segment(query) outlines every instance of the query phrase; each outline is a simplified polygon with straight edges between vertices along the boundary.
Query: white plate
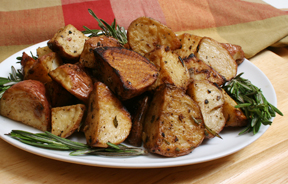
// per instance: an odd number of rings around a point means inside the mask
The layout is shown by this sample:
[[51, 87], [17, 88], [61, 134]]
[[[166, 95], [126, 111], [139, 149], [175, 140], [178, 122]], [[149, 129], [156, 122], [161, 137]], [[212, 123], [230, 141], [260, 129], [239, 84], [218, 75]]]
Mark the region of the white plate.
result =
[[[238, 134], [242, 129], [226, 129], [221, 132], [222, 139], [216, 138], [210, 140], [206, 140], [197, 148], [188, 155], [174, 158], [166, 158], [150, 154], [148, 156], [126, 157], [120, 157], [90, 156], [68, 156], [69, 152], [49, 150], [35, 147], [24, 144], [4, 134], [10, 133], [14, 129], [18, 129], [33, 132], [40, 132], [35, 129], [22, 124], [0, 116], [0, 137], [7, 142], [21, 149], [37, 155], [61, 161], [86, 165], [116, 168], [156, 168], [178, 166], [188, 165], [212, 160], [223, 157], [236, 152], [257, 140], [267, 130], [269, 126], [261, 126], [259, 133], [255, 135], [251, 133], [239, 136]], [[269, 80], [262, 71], [249, 61], [247, 59], [239, 66], [238, 73], [245, 72], [242, 78], [247, 78], [255, 85], [260, 88], [269, 102], [275, 106], [277, 106], [277, 101], [275, 92], [273, 87]], [[38, 44], [34, 45], [16, 53], [5, 60], [0, 65], [0, 73], [1, 77], [8, 77], [12, 65], [16, 68], [20, 68], [20, 64], [16, 64], [16, 57], [22, 56], [22, 52], [25, 52], [30, 55], [30, 51], [36, 56], [36, 48], [46, 46], [47, 40]], [[76, 141], [85, 142], [84, 136], [73, 136], [72, 139]]]

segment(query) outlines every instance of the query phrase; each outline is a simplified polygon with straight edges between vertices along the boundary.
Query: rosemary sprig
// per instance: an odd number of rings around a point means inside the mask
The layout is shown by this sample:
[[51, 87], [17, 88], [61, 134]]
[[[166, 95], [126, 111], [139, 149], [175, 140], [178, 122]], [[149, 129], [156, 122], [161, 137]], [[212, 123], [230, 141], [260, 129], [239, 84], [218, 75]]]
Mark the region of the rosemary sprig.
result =
[[276, 116], [276, 113], [283, 116], [283, 113], [278, 109], [267, 101], [263, 94], [261, 90], [254, 85], [247, 79], [242, 78], [241, 75], [244, 73], [240, 73], [240, 74], [223, 86], [223, 88], [238, 104], [235, 108], [241, 108], [248, 119], [248, 126], [244, 130], [239, 133], [240, 135], [252, 131], [254, 135], [260, 130], [261, 124], [266, 125], [271, 125], [272, 123], [270, 120], [271, 118]]
[[89, 27], [83, 26], [85, 30], [85, 31], [82, 32], [85, 34], [90, 34], [89, 37], [96, 37], [102, 35], [111, 36], [118, 40], [120, 44], [125, 45], [127, 42], [127, 35], [124, 27], [120, 27], [120, 26], [116, 24], [116, 19], [114, 19], [114, 20], [111, 25], [110, 25], [102, 19], [99, 19], [91, 9], [88, 9], [88, 12], [95, 18], [98, 23], [99, 27], [103, 30], [91, 29], [87, 28]]
[[128, 147], [122, 144], [118, 145], [113, 144], [109, 142], [107, 143], [108, 147], [106, 148], [94, 148], [82, 143], [77, 142], [67, 139], [59, 137], [47, 131], [43, 133], [32, 133], [20, 130], [12, 130], [10, 134], [6, 134], [19, 141], [26, 144], [47, 149], [62, 150], [67, 151], [73, 151], [68, 154], [72, 156], [87, 155], [93, 155], [116, 156], [131, 156], [144, 155], [148, 153], [145, 149], [133, 147]]
[[5, 91], [8, 89], [13, 85], [23, 80], [23, 76], [21, 71], [20, 69], [16, 70], [13, 65], [12, 67], [11, 65], [11, 72], [7, 78], [1, 77], [0, 78], [0, 99], [1, 99]]

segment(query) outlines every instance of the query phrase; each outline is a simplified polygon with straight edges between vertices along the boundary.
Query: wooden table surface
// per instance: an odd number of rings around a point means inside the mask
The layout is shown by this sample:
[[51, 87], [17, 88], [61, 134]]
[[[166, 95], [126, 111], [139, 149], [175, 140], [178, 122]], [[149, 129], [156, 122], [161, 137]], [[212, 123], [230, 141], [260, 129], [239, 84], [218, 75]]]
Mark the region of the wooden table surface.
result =
[[[41, 157], [21, 150], [11, 145], [0, 139], [0, 183], [80, 183], [234, 183], [288, 183], [288, 85], [286, 80], [288, 79], [288, 48], [283, 48], [266, 50], [260, 53], [256, 56], [250, 59], [253, 63], [263, 71], [272, 83], [276, 91], [278, 103], [277, 107], [284, 113], [283, 117], [277, 115], [269, 129], [255, 142], [241, 150], [231, 155], [215, 160], [199, 164], [178, 167], [150, 169], [119, 169], [95, 167], [68, 163], [63, 162]], [[5, 60], [2, 55], [0, 61]], [[10, 54], [17, 52], [12, 50]]]

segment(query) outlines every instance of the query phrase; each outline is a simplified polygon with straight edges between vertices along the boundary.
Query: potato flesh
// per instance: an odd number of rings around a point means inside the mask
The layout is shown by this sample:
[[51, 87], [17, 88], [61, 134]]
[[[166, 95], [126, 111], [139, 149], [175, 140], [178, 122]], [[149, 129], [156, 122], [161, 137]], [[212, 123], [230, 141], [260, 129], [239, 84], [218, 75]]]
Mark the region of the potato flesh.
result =
[[69, 24], [63, 28], [59, 29], [57, 33], [53, 36], [53, 38], [48, 41], [48, 47], [52, 50], [57, 53], [62, 57], [69, 60], [78, 60], [83, 50], [85, 40], [88, 39], [82, 32], [76, 29], [73, 25]]
[[159, 72], [159, 75], [156, 81], [150, 88], [150, 90], [154, 90], [155, 89], [159, 86], [164, 83], [174, 84], [176, 86], [185, 90], [187, 87], [190, 81], [190, 77], [187, 69], [184, 64], [182, 64], [181, 60], [178, 58], [179, 56], [168, 49], [168, 50], [163, 46], [161, 46], [161, 47], [157, 49], [146, 55], [144, 56], [146, 57], [156, 66]]
[[82, 120], [82, 118], [84, 114], [85, 109], [85, 105], [81, 104], [77, 104], [77, 105], [66, 106], [62, 107], [56, 107], [51, 109], [51, 124], [52, 128], [51, 133], [55, 135], [59, 136], [63, 138], [67, 138], [68, 137], [78, 129]]
[[[221, 90], [210, 82], [206, 80], [203, 80], [199, 81], [194, 81], [188, 86], [187, 93], [189, 95], [197, 102], [201, 110], [203, 117], [205, 125], [214, 132], [216, 133], [220, 133], [220, 131], [224, 128], [225, 124], [226, 121], [224, 116], [223, 111], [224, 98]], [[208, 131], [206, 133], [206, 137], [208, 138], [212, 138], [215, 136]]]
[[85, 121], [84, 131], [86, 139], [88, 145], [95, 147], [108, 147], [107, 142], [110, 142], [114, 144], [119, 144], [125, 140], [128, 136], [130, 132], [132, 124], [130, 115], [117, 98], [113, 94], [106, 85], [100, 82], [96, 82], [94, 85], [94, 89], [91, 94], [89, 98], [89, 105], [87, 113], [87, 117]]
[[[173, 87], [166, 87], [166, 85], [162, 85], [156, 92], [155, 96], [154, 96], [149, 109], [148, 110], [145, 120], [144, 128], [143, 137], [144, 146], [149, 152], [158, 154], [169, 157], [181, 156], [189, 153], [196, 147], [201, 144], [205, 136], [204, 133], [204, 128], [201, 113], [199, 108], [197, 104], [188, 96], [181, 89]], [[199, 125], [193, 120], [192, 116], [199, 121]]]
[[161, 23], [151, 18], [145, 17], [140, 17], [131, 22], [131, 23], [128, 28], [127, 32], [128, 42], [132, 50], [136, 51], [142, 55], [144, 55], [150, 52], [160, 45], [167, 46], [172, 50], [173, 50], [177, 49], [181, 47], [181, 44], [175, 33], [169, 28]]
[[176, 53], [183, 59], [184, 59], [190, 56], [189, 55], [193, 54], [197, 51], [197, 47], [202, 38], [202, 37], [186, 33], [184, 33], [178, 36], [178, 37], [182, 45], [181, 48], [174, 51]]
[[190, 78], [193, 80], [207, 80], [211, 82], [215, 83], [220, 86], [225, 83], [225, 78], [222, 76], [210, 66], [198, 59], [193, 55], [191, 55], [187, 57], [189, 58], [184, 59], [185, 64], [189, 72]]
[[51, 127], [50, 120], [50, 104], [46, 96], [46, 92], [44, 84], [38, 81], [32, 80], [26, 80], [15, 84], [7, 90], [6, 90], [1, 99], [0, 104], [0, 114], [11, 119], [43, 131], [50, 131]]
[[197, 58], [203, 61], [217, 71], [220, 75], [224, 76], [227, 81], [231, 80], [232, 78], [236, 76], [237, 72], [237, 64], [230, 54], [221, 44], [214, 40], [210, 38], [204, 37], [199, 44], [198, 48], [199, 48], [196, 54]]

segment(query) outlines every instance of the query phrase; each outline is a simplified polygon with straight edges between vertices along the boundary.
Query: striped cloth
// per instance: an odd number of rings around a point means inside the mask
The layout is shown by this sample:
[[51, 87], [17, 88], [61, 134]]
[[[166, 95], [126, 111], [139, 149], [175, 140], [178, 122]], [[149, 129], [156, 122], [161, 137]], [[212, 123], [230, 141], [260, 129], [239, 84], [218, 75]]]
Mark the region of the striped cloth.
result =
[[83, 25], [93, 29], [99, 28], [95, 19], [88, 13], [87, 9], [92, 9], [98, 17], [103, 19], [110, 24], [116, 18], [118, 24], [127, 29], [131, 21], [141, 16], [146, 16], [151, 17], [165, 24], [175, 32], [179, 33], [186, 32], [197, 35], [211, 37], [221, 42], [226, 42], [241, 45], [248, 59], [269, 46], [284, 46], [288, 44], [288, 12], [274, 8], [260, 0], [247, 0], [243, 1], [237, 0], [167, 0], [68, 0], [1, 0], [0, 5], [0, 62], [15, 52], [20, 50], [28, 46], [51, 38], [57, 30], [67, 24], [71, 24], [80, 30], [84, 30]]

